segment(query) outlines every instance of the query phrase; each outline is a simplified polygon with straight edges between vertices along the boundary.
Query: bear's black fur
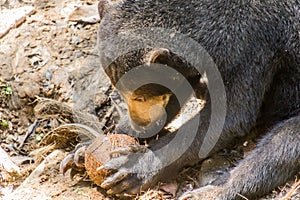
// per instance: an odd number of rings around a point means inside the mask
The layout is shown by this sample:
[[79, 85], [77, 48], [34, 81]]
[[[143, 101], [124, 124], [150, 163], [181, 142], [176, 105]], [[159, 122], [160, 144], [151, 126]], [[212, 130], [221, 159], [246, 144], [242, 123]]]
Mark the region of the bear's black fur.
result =
[[[300, 169], [300, 40], [299, 15], [300, 0], [291, 1], [273, 0], [260, 1], [254, 0], [235, 0], [231, 1], [221, 0], [164, 0], [125, 0], [117, 3], [106, 3], [100, 2], [99, 7], [102, 18], [98, 34], [99, 52], [103, 66], [114, 84], [129, 70], [143, 63], [142, 58], [151, 46], [124, 55], [113, 62], [110, 60], [111, 47], [103, 42], [112, 35], [121, 34], [126, 35], [126, 30], [133, 29], [141, 29], [149, 27], [158, 27], [172, 30], [184, 34], [193, 39], [203, 46], [215, 62], [222, 77], [226, 92], [227, 104], [226, 118], [221, 137], [211, 153], [229, 146], [236, 139], [247, 135], [257, 126], [264, 127], [265, 135], [253, 152], [249, 155], [233, 170], [227, 183], [214, 189], [208, 193], [216, 195], [211, 199], [236, 199], [242, 196], [253, 199], [266, 193], [293, 177]], [[125, 163], [121, 167], [119, 162], [113, 159], [105, 166], [109, 169], [117, 169], [116, 173], [107, 179], [103, 187], [109, 189], [110, 193], [135, 193], [141, 188], [146, 188], [167, 177], [174, 177], [178, 171], [187, 165], [191, 165], [201, 161], [198, 154], [205, 133], [208, 127], [210, 118], [210, 97], [208, 96], [206, 105], [201, 112], [201, 122], [195, 140], [184, 155], [170, 165], [153, 173], [147, 174], [147, 166], [154, 165], [149, 160], [137, 174], [129, 174], [120, 173], [131, 167]], [[179, 70], [189, 81], [195, 90], [200, 80], [199, 74], [193, 72], [186, 72], [191, 68], [180, 57], [176, 57], [184, 69]], [[201, 190], [186, 194], [183, 198], [208, 199], [209, 195]], [[172, 138], [167, 136], [158, 141], [154, 148], [166, 145]], [[147, 38], [151, 41], [155, 44], [155, 38]], [[188, 138], [189, 132], [187, 127], [185, 133]], [[206, 86], [200, 88], [206, 91]], [[169, 56], [170, 61], [175, 57]]]

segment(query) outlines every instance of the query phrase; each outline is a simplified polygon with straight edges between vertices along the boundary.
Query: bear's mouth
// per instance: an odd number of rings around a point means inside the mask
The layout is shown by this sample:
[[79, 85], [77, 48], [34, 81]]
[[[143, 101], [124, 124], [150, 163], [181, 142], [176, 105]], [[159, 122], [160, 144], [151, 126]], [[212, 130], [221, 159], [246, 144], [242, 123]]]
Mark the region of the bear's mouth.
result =
[[[146, 127], [144, 128], [140, 126], [136, 127], [132, 127], [129, 132], [126, 133], [135, 137], [143, 140], [143, 139], [151, 141], [154, 137], [156, 141], [159, 137], [160, 137], [166, 134], [175, 132], [178, 130], [185, 124], [196, 116], [203, 108], [205, 104], [205, 101], [197, 98], [193, 96], [191, 96], [185, 103], [180, 110], [180, 111], [171, 122], [164, 126], [163, 128], [161, 124], [159, 124], [156, 128], [157, 130], [150, 130], [150, 134]], [[159, 127], [160, 131], [158, 131], [157, 127], [158, 129]], [[156, 134], [151, 134], [151, 133], [155, 133]]]
[[192, 95], [185, 103], [180, 110], [173, 120], [164, 126], [164, 124], [166, 120], [158, 120], [151, 124], [147, 126], [140, 126], [134, 123], [134, 121], [131, 121], [131, 125], [136, 135], [135, 136], [139, 138], [144, 138], [144, 139], [153, 137], [160, 134], [162, 129], [170, 133], [172, 133], [178, 130], [185, 124], [192, 119], [198, 114], [199, 114], [205, 104], [205, 101], [197, 98]]

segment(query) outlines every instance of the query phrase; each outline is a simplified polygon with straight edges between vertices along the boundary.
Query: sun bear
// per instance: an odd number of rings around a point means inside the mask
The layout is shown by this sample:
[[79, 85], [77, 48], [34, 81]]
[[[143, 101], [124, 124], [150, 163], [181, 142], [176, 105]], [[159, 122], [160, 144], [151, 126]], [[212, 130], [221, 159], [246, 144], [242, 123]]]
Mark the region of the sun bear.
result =
[[[180, 199], [238, 199], [244, 197], [252, 199], [267, 193], [298, 173], [300, 168], [300, 46], [299, 26], [300, 1], [283, 1], [279, 0], [267, 1], [244, 0], [224, 1], [206, 0], [192, 1], [170, 0], [166, 1], [156, 0], [126, 0], [117, 2], [99, 1], [99, 11], [101, 21], [98, 33], [98, 48], [101, 62], [108, 76], [124, 98], [129, 110], [128, 122], [122, 123], [125, 130], [130, 129], [138, 133], [147, 131], [155, 126], [162, 127], [174, 118], [181, 108], [175, 92], [184, 90], [179, 79], [174, 91], [155, 82], [136, 88], [129, 85], [136, 80], [122, 80], [123, 76], [139, 66], [144, 65], [151, 68], [151, 64], [160, 64], [159, 69], [167, 66], [177, 71], [187, 80], [197, 97], [205, 100], [206, 104], [200, 114], [200, 121], [196, 136], [183, 155], [167, 166], [153, 170], [158, 162], [151, 158], [143, 160], [143, 163], [131, 160], [133, 152], [124, 152], [117, 158], [113, 158], [104, 165], [107, 170], [116, 170], [101, 186], [113, 194], [137, 193], [141, 190], [152, 186], [159, 181], [175, 176], [184, 166], [193, 165], [204, 159], [199, 156], [199, 150], [204, 140], [204, 135], [208, 129], [212, 108], [212, 94], [208, 89], [214, 81], [205, 77], [205, 72], [196, 70], [192, 63], [166, 46], [156, 46], [161, 36], [154, 37], [143, 34], [133, 36], [129, 30], [134, 29], [161, 28], [174, 31], [174, 35], [179, 33], [191, 38], [204, 48], [212, 58], [220, 73], [226, 93], [226, 116], [220, 137], [208, 156], [221, 149], [229, 146], [237, 139], [247, 136], [256, 126], [264, 127], [257, 137], [263, 135], [256, 148], [232, 170], [230, 177], [224, 185], [195, 190], [183, 195]], [[153, 146], [149, 147], [150, 152], [168, 145], [175, 135], [161, 137]], [[130, 47], [135, 42], [144, 44], [139, 48], [132, 49], [116, 57], [112, 56], [118, 48]], [[188, 124], [180, 131], [184, 138], [189, 138]], [[185, 144], [183, 140], [182, 146], [171, 146], [169, 150], [175, 152]], [[157, 77], [149, 75], [141, 76], [140, 79], [148, 78], [150, 82]], [[160, 164], [164, 163], [164, 158], [160, 157]], [[119, 43], [113, 40], [120, 39]]]

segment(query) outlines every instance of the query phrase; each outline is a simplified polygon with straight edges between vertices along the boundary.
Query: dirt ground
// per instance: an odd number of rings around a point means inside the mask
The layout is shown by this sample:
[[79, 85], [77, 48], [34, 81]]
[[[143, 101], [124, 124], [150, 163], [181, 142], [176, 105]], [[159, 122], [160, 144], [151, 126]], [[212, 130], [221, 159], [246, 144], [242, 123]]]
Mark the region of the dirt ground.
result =
[[[18, 170], [10, 173], [0, 167], [0, 198], [5, 200], [50, 199], [119, 199], [108, 195], [84, 175], [76, 175], [72, 180], [68, 173], [64, 177], [59, 170], [60, 162], [75, 145], [74, 143], [59, 148], [47, 145], [41, 145], [41, 141], [53, 130], [64, 124], [72, 123], [74, 119], [64, 112], [63, 107], [58, 107], [62, 110], [54, 111], [52, 107], [47, 112], [53, 111], [48, 117], [44, 118], [39, 115], [41, 111], [35, 107], [47, 98], [66, 106], [66, 109], [75, 107], [83, 112], [92, 114], [97, 122], [85, 120], [100, 131], [104, 131], [118, 121], [119, 115], [113, 104], [111, 98], [123, 109], [124, 104], [116, 92], [112, 90], [109, 80], [98, 70], [99, 66], [96, 48], [96, 34], [98, 25], [96, 16], [95, 5], [98, 0], [18, 0], [0, 0], [0, 12], [31, 6], [29, 12], [25, 13], [11, 29], [0, 36], [0, 147], [5, 150], [12, 162], [16, 164]], [[201, 165], [185, 169], [176, 180], [159, 185], [136, 199], [174, 199], [184, 191], [190, 190], [206, 182], [199, 176], [205, 174], [209, 177], [214, 176], [211, 168], [219, 163], [221, 169], [229, 169], [236, 164], [238, 160], [244, 156], [243, 152], [253, 148], [252, 142], [247, 143], [230, 151], [225, 150], [215, 157], [206, 161]], [[300, 199], [300, 183], [296, 180], [289, 182], [262, 199]], [[100, 80], [93, 80], [94, 73], [99, 73]], [[3, 23], [3, 19], [0, 19], [0, 30]]]

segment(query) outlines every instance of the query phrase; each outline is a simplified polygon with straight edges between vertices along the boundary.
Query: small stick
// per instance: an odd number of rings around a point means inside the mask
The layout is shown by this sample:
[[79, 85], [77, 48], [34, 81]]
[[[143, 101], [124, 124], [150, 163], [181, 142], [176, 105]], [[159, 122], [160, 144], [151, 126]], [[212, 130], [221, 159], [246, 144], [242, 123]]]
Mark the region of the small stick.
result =
[[26, 134], [22, 141], [21, 141], [19, 146], [17, 147], [20, 149], [22, 148], [25, 142], [29, 137], [30, 135], [35, 133], [35, 131], [39, 124], [39, 120], [37, 119], [36, 119], [33, 124], [28, 127]]
[[115, 100], [110, 97], [109, 97], [111, 101], [116, 109], [119, 115], [120, 119], [124, 117], [125, 115], [121, 108], [120, 107], [115, 101]]
[[289, 192], [280, 200], [287, 200], [291, 198], [295, 193], [296, 191], [300, 189], [300, 180], [295, 183], [293, 185]]

